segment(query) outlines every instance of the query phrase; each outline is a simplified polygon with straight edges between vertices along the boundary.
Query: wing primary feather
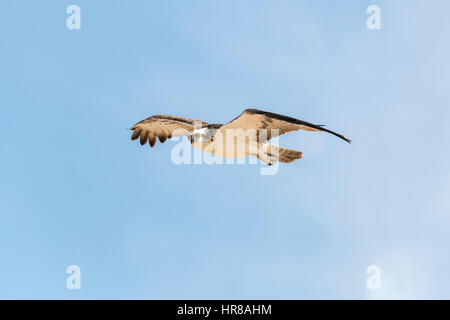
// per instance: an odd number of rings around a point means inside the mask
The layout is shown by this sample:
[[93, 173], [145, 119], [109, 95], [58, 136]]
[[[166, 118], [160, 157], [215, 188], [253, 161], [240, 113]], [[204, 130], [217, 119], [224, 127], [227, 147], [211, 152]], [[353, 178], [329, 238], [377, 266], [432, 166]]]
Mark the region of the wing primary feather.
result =
[[147, 131], [142, 131], [140, 135], [140, 143], [141, 145], [145, 145], [147, 141], [148, 137], [148, 135]]
[[156, 143], [156, 138], [155, 136], [151, 136], [148, 138], [150, 146], [151, 147], [153, 148]]
[[139, 137], [140, 131], [139, 129], [134, 129], [134, 130], [131, 137], [132, 140], [135, 140]]

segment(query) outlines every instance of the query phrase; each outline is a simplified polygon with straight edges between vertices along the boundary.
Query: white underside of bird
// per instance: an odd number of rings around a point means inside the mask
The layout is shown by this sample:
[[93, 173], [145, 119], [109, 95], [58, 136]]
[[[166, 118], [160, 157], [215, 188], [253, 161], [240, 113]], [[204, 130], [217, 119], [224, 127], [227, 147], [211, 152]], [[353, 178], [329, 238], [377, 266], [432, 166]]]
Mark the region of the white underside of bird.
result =
[[266, 142], [262, 143], [258, 142], [255, 135], [239, 131], [235, 132], [233, 129], [223, 130], [218, 129], [210, 138], [206, 132], [208, 128], [203, 128], [192, 131], [193, 139], [190, 140], [193, 147], [207, 153], [226, 158], [239, 158], [253, 156], [268, 164], [273, 164], [279, 160], [280, 149], [284, 153], [286, 149], [292, 152], [292, 161], [301, 158], [302, 152], [287, 149], [276, 146]]

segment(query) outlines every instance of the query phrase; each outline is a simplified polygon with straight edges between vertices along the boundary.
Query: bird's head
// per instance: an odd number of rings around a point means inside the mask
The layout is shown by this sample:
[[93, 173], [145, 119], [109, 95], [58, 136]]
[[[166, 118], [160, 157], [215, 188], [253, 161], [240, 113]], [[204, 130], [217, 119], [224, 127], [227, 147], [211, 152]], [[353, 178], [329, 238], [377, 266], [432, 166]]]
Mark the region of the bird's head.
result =
[[199, 143], [210, 142], [214, 141], [214, 134], [216, 133], [217, 129], [213, 128], [206, 127], [199, 129], [195, 130], [188, 135], [188, 139], [189, 138], [191, 143]]
[[188, 139], [189, 138], [191, 143], [200, 143], [204, 141], [204, 136], [207, 130], [207, 128], [199, 128], [201, 129], [196, 129], [188, 135]]

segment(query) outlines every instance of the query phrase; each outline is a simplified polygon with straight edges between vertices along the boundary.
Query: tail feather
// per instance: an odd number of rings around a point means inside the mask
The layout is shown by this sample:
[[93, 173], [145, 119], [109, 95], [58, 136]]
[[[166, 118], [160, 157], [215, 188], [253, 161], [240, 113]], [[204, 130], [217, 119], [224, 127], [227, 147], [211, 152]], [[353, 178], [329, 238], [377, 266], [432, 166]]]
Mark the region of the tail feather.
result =
[[290, 163], [298, 159], [302, 158], [302, 152], [284, 148], [269, 144], [265, 145], [262, 145], [259, 150], [258, 154], [256, 155], [258, 159], [270, 165], [271, 165], [278, 161], [284, 163]]
[[279, 148], [279, 161], [285, 163], [290, 163], [298, 159], [301, 159], [302, 157], [302, 152], [289, 149], [281, 148]]

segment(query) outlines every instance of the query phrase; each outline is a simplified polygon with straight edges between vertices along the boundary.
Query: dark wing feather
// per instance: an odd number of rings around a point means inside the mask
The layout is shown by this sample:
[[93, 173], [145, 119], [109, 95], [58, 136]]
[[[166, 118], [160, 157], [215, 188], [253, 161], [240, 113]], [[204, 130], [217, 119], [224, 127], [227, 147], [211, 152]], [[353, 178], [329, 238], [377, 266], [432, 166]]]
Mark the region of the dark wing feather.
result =
[[156, 143], [156, 136], [162, 144], [167, 140], [165, 139], [175, 136], [182, 136], [187, 134], [195, 129], [195, 126], [202, 127], [209, 125], [206, 122], [187, 118], [165, 115], [155, 115], [137, 123], [130, 129], [133, 130], [131, 138], [133, 140], [140, 138], [141, 145], [145, 145], [148, 140], [150, 146], [153, 147]]
[[265, 142], [260, 140], [261, 137], [259, 129], [267, 129], [267, 138], [261, 140], [269, 140], [274, 137], [281, 135], [285, 133], [298, 130], [317, 131], [322, 131], [330, 133], [340, 138], [349, 143], [352, 141], [342, 135], [327, 129], [322, 125], [317, 125], [304, 121], [279, 114], [253, 109], [247, 109], [235, 119], [221, 127], [221, 130], [232, 129], [244, 129], [242, 130], [254, 129], [258, 131], [257, 137], [260, 142]]

